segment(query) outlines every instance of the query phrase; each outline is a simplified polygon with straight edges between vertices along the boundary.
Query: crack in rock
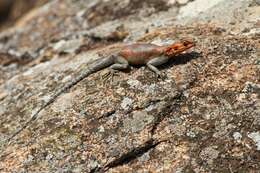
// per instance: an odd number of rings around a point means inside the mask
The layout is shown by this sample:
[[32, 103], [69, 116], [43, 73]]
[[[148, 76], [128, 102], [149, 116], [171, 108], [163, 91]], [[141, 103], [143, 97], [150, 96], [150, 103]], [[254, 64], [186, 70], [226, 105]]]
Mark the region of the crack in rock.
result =
[[163, 141], [155, 141], [154, 139], [150, 139], [141, 146], [137, 147], [122, 155], [118, 158], [104, 166], [103, 169], [97, 170], [97, 169], [91, 172], [100, 172], [107, 171], [112, 168], [122, 165], [126, 164], [140, 157], [145, 153], [154, 148]]
[[178, 101], [182, 100], [183, 94], [182, 92], [177, 92], [176, 95], [170, 97], [165, 99], [160, 103], [161, 105], [159, 109], [160, 110], [158, 115], [155, 117], [157, 117], [154, 122], [152, 126], [151, 131], [152, 136], [153, 136], [158, 126], [166, 117], [166, 116], [170, 114], [170, 112], [171, 112], [178, 107]]

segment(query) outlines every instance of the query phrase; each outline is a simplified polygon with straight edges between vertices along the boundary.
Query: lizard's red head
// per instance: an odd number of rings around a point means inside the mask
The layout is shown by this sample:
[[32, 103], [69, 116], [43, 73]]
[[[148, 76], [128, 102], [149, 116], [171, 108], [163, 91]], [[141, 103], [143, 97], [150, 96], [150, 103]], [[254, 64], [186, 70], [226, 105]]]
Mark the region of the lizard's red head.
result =
[[190, 48], [194, 46], [194, 43], [192, 41], [184, 40], [183, 41], [176, 43], [173, 44], [169, 46], [164, 50], [164, 54], [167, 56], [172, 56], [177, 55]]

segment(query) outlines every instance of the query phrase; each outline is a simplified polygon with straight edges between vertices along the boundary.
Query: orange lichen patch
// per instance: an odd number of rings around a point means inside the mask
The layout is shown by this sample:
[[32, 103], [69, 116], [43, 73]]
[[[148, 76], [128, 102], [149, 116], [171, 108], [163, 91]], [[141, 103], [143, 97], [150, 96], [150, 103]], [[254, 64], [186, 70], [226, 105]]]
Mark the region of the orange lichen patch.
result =
[[236, 65], [232, 64], [228, 66], [227, 67], [225, 71], [227, 72], [221, 74], [221, 73], [215, 76], [212, 76], [212, 79], [207, 81], [211, 83], [211, 86], [213, 86], [216, 88], [221, 88], [224, 90], [232, 90], [230, 91], [241, 90], [243, 86], [243, 84], [247, 81], [256, 81], [255, 76], [257, 76], [257, 74], [256, 67], [252, 65], [246, 65], [242, 67], [237, 67]]
[[255, 83], [257, 79], [255, 78], [259, 77], [257, 73], [258, 73], [257, 70], [258, 69], [255, 65], [249, 64], [250, 65], [246, 65], [238, 69], [237, 72], [234, 72], [233, 75], [235, 79], [236, 80], [242, 82], [251, 81], [255, 81]]
[[25, 161], [27, 157], [30, 152], [30, 151], [29, 147], [25, 147], [21, 148], [20, 147], [14, 150], [13, 147], [8, 147], [5, 152], [10, 154], [7, 154], [2, 157], [5, 159], [1, 159], [0, 164], [0, 170], [7, 172], [12, 172], [16, 170], [18, 170], [23, 167], [22, 162], [24, 162]]

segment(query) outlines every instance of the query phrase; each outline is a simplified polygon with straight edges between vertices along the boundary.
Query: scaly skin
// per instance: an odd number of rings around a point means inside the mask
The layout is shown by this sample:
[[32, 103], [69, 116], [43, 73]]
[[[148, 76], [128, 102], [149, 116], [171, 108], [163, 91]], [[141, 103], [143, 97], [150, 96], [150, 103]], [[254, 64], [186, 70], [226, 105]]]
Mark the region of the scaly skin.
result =
[[128, 45], [122, 47], [117, 54], [110, 56], [95, 63], [88, 68], [81, 72], [75, 79], [71, 81], [61, 88], [56, 91], [50, 98], [50, 99], [43, 104], [40, 108], [33, 112], [30, 119], [18, 130], [6, 140], [8, 142], [23, 130], [28, 127], [31, 122], [36, 119], [39, 113], [45, 108], [55, 101], [57, 97], [66, 91], [91, 74], [110, 66], [111, 69], [120, 70], [126, 69], [131, 65], [145, 65], [159, 76], [160, 76], [160, 71], [155, 67], [165, 63], [172, 57], [179, 54], [195, 45], [190, 41], [181, 41], [181, 42], [166, 46], [160, 46], [152, 44], [146, 43], [139, 43]]
[[152, 44], [142, 43], [138, 43], [124, 46], [113, 59], [113, 63], [114, 63], [110, 68], [118, 70], [122, 70], [128, 68], [128, 65], [145, 65], [159, 76], [161, 75], [159, 71], [156, 67], [161, 65], [167, 62], [172, 57], [179, 54], [188, 49], [194, 46], [194, 44], [190, 41], [185, 40], [178, 43], [175, 43], [171, 45], [165, 46], [160, 46]]
[[172, 44], [173, 45], [162, 46], [146, 43], [138, 43], [124, 46], [118, 54], [127, 60], [130, 65], [144, 65], [148, 63], [151, 60], [157, 57], [162, 56], [166, 56], [170, 57], [175, 56], [190, 48], [194, 46], [194, 44], [190, 41], [186, 41], [186, 40], [181, 42]]

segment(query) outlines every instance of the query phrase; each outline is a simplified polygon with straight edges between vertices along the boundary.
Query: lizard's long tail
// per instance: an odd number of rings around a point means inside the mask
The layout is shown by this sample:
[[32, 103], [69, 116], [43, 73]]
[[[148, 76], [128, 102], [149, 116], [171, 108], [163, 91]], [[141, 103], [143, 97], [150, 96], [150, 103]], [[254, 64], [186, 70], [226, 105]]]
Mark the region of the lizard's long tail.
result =
[[103, 69], [113, 64], [114, 62], [114, 56], [109, 56], [111, 57], [105, 58], [95, 63], [85, 70], [77, 77], [73, 80], [65, 85], [65, 86], [61, 88], [55, 93], [51, 96], [49, 100], [42, 105], [37, 111], [33, 112], [31, 118], [18, 130], [14, 133], [8, 138], [7, 137], [6, 142], [8, 142], [12, 139], [22, 131], [28, 127], [30, 123], [36, 119], [41, 111], [52, 103], [56, 100], [56, 98], [66, 91], [91, 74]]

